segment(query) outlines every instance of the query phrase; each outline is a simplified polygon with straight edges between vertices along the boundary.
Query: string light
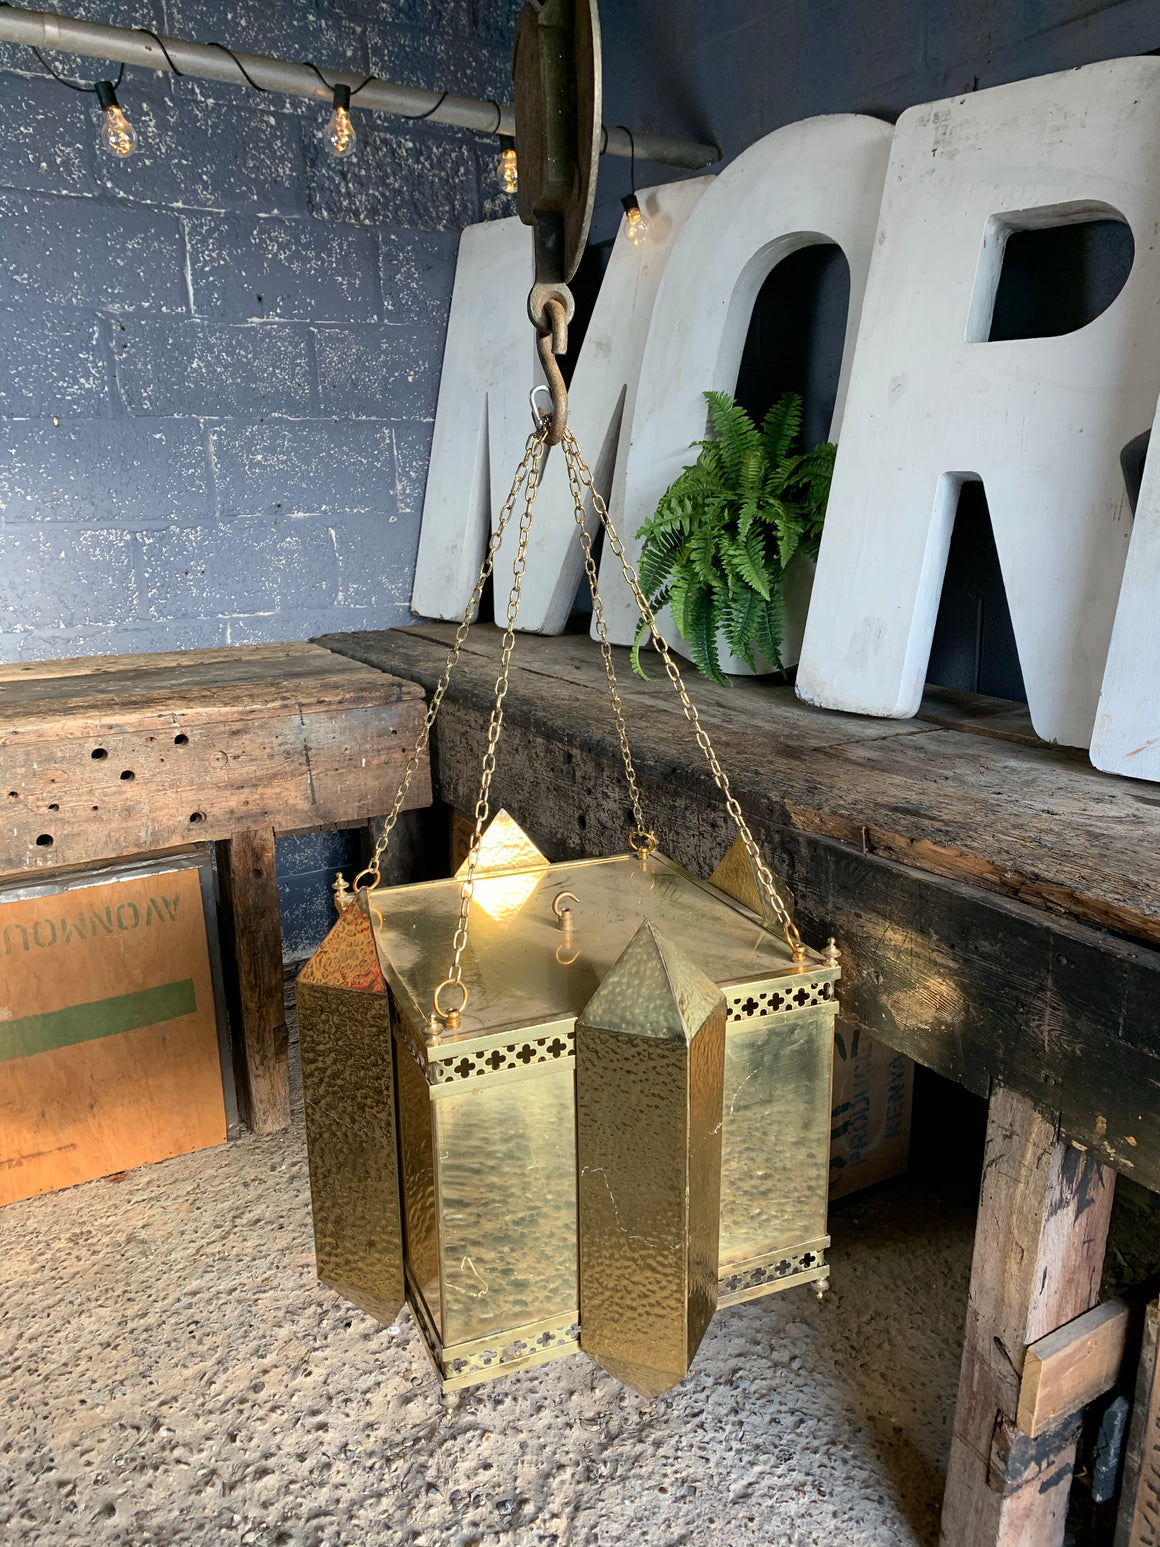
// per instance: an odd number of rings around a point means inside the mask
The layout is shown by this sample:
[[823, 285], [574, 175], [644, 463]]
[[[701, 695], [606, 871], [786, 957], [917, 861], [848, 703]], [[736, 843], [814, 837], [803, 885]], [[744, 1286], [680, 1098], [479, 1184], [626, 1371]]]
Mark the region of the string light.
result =
[[622, 197], [622, 204], [625, 211], [625, 236], [637, 246], [648, 240], [650, 233], [649, 223], [640, 208], [636, 192]]
[[640, 208], [638, 197], [635, 188], [635, 141], [631, 130], [625, 128], [624, 132], [628, 135], [630, 144], [630, 184], [632, 191], [621, 200], [625, 213], [625, 235], [635, 245], [640, 245], [648, 240], [650, 233], [649, 223]]
[[518, 166], [515, 139], [507, 135], [499, 135], [501, 150], [497, 165], [497, 173], [501, 187], [506, 194], [513, 195], [518, 192]]
[[338, 84], [333, 89], [333, 107], [324, 131], [324, 143], [329, 154], [337, 160], [351, 155], [356, 147], [357, 135], [349, 113], [351, 90], [348, 85]]
[[137, 132], [118, 103], [115, 89], [112, 81], [97, 81], [93, 87], [102, 111], [102, 118], [99, 136], [99, 146], [117, 159], [124, 159], [134, 154], [138, 148]]

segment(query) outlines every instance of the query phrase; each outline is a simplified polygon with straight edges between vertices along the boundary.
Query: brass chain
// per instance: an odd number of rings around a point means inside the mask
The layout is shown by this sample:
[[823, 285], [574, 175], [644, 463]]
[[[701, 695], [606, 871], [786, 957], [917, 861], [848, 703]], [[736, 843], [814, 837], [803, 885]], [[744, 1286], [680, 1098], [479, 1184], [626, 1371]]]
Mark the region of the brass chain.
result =
[[[449, 973], [434, 992], [433, 1005], [437, 1014], [441, 1014], [449, 1029], [455, 1029], [468, 997], [462, 978], [462, 955], [467, 943], [469, 919], [480, 843], [490, 812], [490, 789], [496, 766], [496, 750], [502, 729], [505, 701], [509, 684], [510, 669], [534, 508], [539, 486], [545, 442], [549, 434], [548, 420], [543, 420], [530, 440], [531, 468], [524, 491], [524, 509], [521, 515], [517, 550], [513, 565], [513, 583], [509, 594], [494, 707], [490, 717], [486, 750], [483, 758], [479, 794], [474, 810], [475, 826], [470, 847], [466, 873], [462, 882], [459, 920], [453, 942], [453, 958]], [[459, 1005], [443, 1013], [439, 1007], [439, 996], [444, 988], [458, 988], [462, 996]]]
[[547, 427], [539, 423], [528, 437], [522, 459], [488, 545], [478, 577], [431, 701], [425, 720], [410, 756], [370, 864], [355, 878], [354, 887], [357, 891], [366, 878], [372, 878], [371, 885], [377, 887], [381, 882], [380, 862], [402, 809], [414, 775], [427, 748], [434, 723], [481, 599], [486, 582], [492, 571], [497, 553], [522, 487], [530, 474], [535, 473], [533, 484], [538, 484], [540, 465], [547, 439]]
[[574, 504], [574, 510], [593, 607], [593, 616], [601, 650], [634, 818], [635, 826], [629, 836], [629, 844], [642, 860], [656, 847], [656, 836], [646, 827], [641, 796], [633, 763], [622, 702], [619, 694], [611, 647], [608, 637], [602, 600], [598, 587], [597, 569], [585, 516], [583, 491], [571, 457], [565, 447], [567, 473]]
[[649, 628], [652, 642], [679, 697], [686, 718], [694, 729], [696, 740], [707, 760], [715, 782], [725, 798], [726, 806], [736, 825], [756, 874], [760, 888], [781, 925], [796, 963], [805, 960], [805, 948], [798, 930], [779, 892], [771, 870], [762, 856], [698, 713], [690, 697], [668, 645], [659, 629], [651, 606], [640, 585], [637, 571], [627, 558], [624, 546], [611, 519], [605, 502], [597, 490], [572, 431], [566, 430], [563, 443], [570, 479], [581, 508], [586, 490], [604, 528], [608, 545], [619, 563], [639, 609]]

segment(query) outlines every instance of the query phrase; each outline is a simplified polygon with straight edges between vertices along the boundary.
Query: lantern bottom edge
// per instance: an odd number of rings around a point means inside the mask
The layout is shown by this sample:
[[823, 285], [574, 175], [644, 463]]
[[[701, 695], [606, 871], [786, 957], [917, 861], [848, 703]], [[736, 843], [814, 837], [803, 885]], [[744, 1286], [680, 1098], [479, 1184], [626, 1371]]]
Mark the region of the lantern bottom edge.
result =
[[731, 1265], [719, 1275], [717, 1304], [719, 1309], [792, 1288], [806, 1282], [815, 1283], [829, 1279], [831, 1269], [823, 1256], [831, 1241], [827, 1235], [762, 1257]]

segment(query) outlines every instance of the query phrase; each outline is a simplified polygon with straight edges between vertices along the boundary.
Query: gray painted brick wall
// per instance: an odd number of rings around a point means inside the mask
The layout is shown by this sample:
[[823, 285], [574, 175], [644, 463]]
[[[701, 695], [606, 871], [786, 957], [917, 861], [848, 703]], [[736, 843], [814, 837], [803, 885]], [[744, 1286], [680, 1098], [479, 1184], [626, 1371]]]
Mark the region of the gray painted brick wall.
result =
[[[602, 5], [605, 52], [605, 120], [656, 131], [718, 141], [728, 159], [781, 124], [823, 113], [858, 111], [893, 120], [910, 105], [1110, 58], [1160, 49], [1160, 7], [1151, 0], [712, 0], [623, 0]], [[628, 190], [627, 166], [605, 161], [594, 231], [599, 239], [611, 235], [620, 215], [619, 196]], [[637, 179], [642, 184], [664, 181], [674, 174], [642, 166]]]
[[[324, 630], [388, 626], [406, 620], [457, 241], [461, 226], [509, 210], [494, 186], [495, 142], [428, 124], [355, 114], [361, 142], [355, 159], [336, 165], [321, 150], [322, 105], [128, 69], [119, 96], [140, 133], [140, 154], [121, 164], [96, 150], [97, 103], [45, 77], [30, 51], [0, 44], [0, 660], [301, 638]], [[510, 41], [520, 0], [308, 0], [61, 0], [67, 12], [355, 71], [508, 99]], [[113, 72], [97, 62], [49, 55], [61, 72], [87, 81]]]
[[[320, 105], [213, 84], [127, 71], [121, 97], [141, 132], [142, 153], [120, 164], [96, 151], [96, 103], [45, 78], [28, 51], [3, 45], [0, 60], [0, 660], [295, 637], [406, 621], [458, 228], [510, 210], [493, 181], [494, 141], [431, 125], [356, 114], [362, 143], [354, 160], [336, 165], [322, 153]], [[607, 120], [720, 140], [728, 157], [779, 124], [815, 113], [856, 109], [891, 117], [913, 102], [1160, 45], [1160, 13], [1149, 0], [714, 0], [604, 0]], [[63, 0], [69, 12], [487, 96], [509, 96], [508, 58], [517, 0], [133, 0]], [[625, 162], [605, 162], [596, 235], [611, 235], [629, 179]], [[91, 79], [101, 66], [56, 56], [58, 68]], [[675, 174], [642, 165], [640, 183]]]

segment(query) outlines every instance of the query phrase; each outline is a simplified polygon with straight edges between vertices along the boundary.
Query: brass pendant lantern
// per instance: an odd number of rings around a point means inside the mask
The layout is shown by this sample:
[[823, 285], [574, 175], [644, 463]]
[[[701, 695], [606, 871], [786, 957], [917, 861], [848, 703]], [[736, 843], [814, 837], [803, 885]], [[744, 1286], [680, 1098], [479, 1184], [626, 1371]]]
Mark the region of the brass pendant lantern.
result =
[[[567, 422], [567, 394], [555, 357], [565, 351], [572, 301], [567, 285], [582, 250], [591, 210], [600, 115], [599, 29], [594, 0], [528, 0], [520, 19], [515, 64], [521, 216], [536, 234], [536, 282], [528, 302], [552, 405], [535, 423], [370, 867], [349, 887], [335, 883], [339, 920], [298, 979], [299, 1029], [318, 1276], [367, 1313], [389, 1323], [408, 1302], [446, 1393], [582, 1349], [633, 1389], [654, 1396], [683, 1378], [716, 1309], [809, 1282], [824, 1290], [832, 1059], [839, 952], [807, 950], [793, 921], [790, 904], [760, 852]], [[544, 458], [557, 445], [564, 457], [634, 821], [624, 855], [551, 864], [504, 810], [491, 819], [491, 797], [526, 555]], [[522, 499], [497, 692], [489, 723], [470, 853], [455, 878], [379, 890], [380, 864], [512, 516]], [[591, 542], [596, 518], [740, 835], [707, 883], [662, 855], [646, 822], [603, 614]]]
[[758, 895], [740, 838], [708, 884], [658, 853], [549, 865], [502, 810], [477, 848], [470, 941], [461, 965], [469, 1002], [454, 1030], [428, 1014], [432, 972], [459, 916], [463, 877], [359, 893], [299, 978], [299, 1020], [318, 1272], [323, 1281], [380, 1320], [392, 1321], [406, 1298], [446, 1392], [582, 1349], [636, 1389], [655, 1395], [682, 1377], [715, 1309], [807, 1282], [824, 1284], [836, 960], [807, 951], [801, 961], [752, 905]]

